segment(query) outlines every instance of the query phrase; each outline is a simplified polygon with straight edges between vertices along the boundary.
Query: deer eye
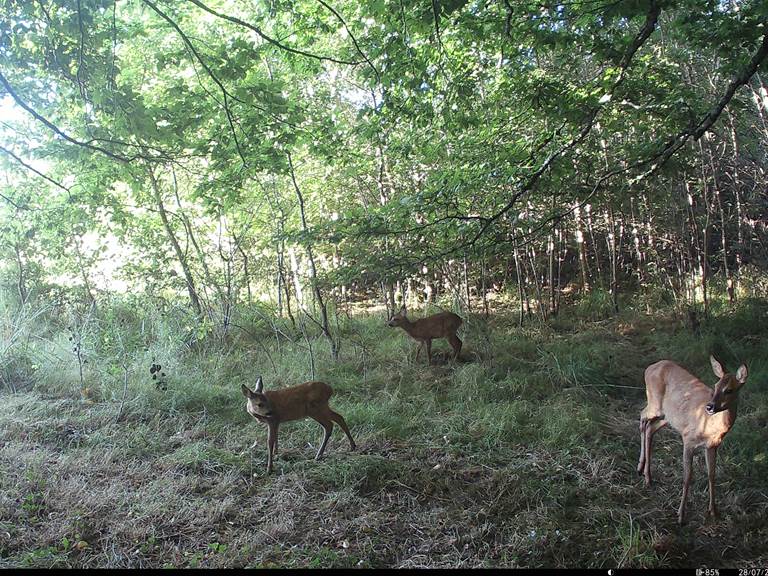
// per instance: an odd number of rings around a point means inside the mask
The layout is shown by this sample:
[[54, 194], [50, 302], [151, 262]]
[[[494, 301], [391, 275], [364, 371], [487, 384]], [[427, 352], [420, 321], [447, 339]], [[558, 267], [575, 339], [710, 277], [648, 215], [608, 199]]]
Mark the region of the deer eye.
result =
[[727, 390], [723, 390], [723, 394], [729, 394], [733, 393], [733, 390], [731, 389], [725, 389]]

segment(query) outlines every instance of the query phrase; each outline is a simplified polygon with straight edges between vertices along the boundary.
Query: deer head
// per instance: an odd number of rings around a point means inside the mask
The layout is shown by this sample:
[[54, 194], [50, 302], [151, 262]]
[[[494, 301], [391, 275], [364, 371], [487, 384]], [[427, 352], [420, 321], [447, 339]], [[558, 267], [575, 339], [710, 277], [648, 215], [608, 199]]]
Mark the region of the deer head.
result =
[[402, 305], [398, 313], [392, 316], [386, 324], [390, 327], [398, 327], [408, 322], [406, 314], [406, 309], [405, 305]]
[[712, 356], [710, 356], [710, 362], [714, 373], [719, 379], [714, 388], [710, 402], [706, 404], [705, 408], [706, 412], [710, 415], [735, 407], [738, 397], [738, 392], [747, 379], [748, 373], [746, 366], [742, 364], [737, 371], [736, 375], [726, 373], [720, 363]]
[[267, 397], [263, 392], [263, 384], [262, 377], [259, 376], [254, 390], [250, 390], [245, 384], [241, 384], [241, 389], [243, 394], [247, 399], [247, 411], [254, 417], [258, 419], [265, 419], [273, 416], [273, 408], [271, 403]]

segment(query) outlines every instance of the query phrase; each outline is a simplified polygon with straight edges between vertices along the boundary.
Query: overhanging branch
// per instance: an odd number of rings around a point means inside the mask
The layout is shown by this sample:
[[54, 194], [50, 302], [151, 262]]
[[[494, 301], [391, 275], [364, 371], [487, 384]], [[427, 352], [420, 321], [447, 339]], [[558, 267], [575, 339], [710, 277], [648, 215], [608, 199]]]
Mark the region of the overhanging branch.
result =
[[222, 93], [224, 99], [223, 104], [230, 129], [239, 155], [244, 165], [248, 164], [242, 152], [234, 123], [234, 119], [228, 103], [229, 94], [222, 83], [208, 66], [194, 47], [189, 39], [176, 22], [164, 13], [154, 4], [149, 0], [141, 0], [146, 4], [174, 28], [188, 48], [193, 54], [219, 88]]
[[646, 165], [652, 163], [651, 167], [637, 178], [638, 181], [651, 175], [663, 166], [675, 152], [682, 148], [691, 137], [695, 140], [699, 139], [713, 126], [732, 99], [739, 88], [748, 83], [768, 56], [768, 31], [763, 37], [761, 45], [752, 57], [746, 67], [733, 78], [722, 97], [702, 118], [695, 126], [680, 132], [668, 140], [662, 151], [650, 158], [639, 163], [638, 166]]
[[229, 21], [238, 25], [249, 29], [254, 32], [260, 37], [269, 43], [285, 51], [322, 61], [323, 60], [346, 65], [359, 65], [362, 61], [351, 61], [339, 59], [327, 56], [322, 56], [287, 46], [265, 34], [260, 28], [236, 17], [226, 15], [216, 11], [209, 7], [199, 0], [187, 0], [209, 13], [219, 18]]
[[349, 28], [346, 22], [337, 11], [323, 0], [316, 0], [327, 9], [334, 14], [334, 15], [342, 24], [345, 30], [350, 37], [357, 51], [373, 71], [377, 81], [380, 82], [380, 74], [374, 65], [364, 52], [361, 49], [357, 40]]
[[22, 108], [60, 137], [73, 144], [95, 151], [99, 152], [113, 159], [126, 163], [130, 162], [138, 158], [138, 156], [126, 156], [113, 152], [102, 147], [92, 144], [93, 140], [89, 141], [81, 141], [67, 134], [47, 119], [37, 112], [22, 99], [10, 84], [0, 70], [0, 83], [18, 106]]
[[[41, 178], [42, 178], [55, 186], [69, 193], [72, 191], [69, 188], [57, 181], [44, 174], [25, 162], [14, 153], [2, 146], [0, 146], [0, 151], [1, 151], [13, 159], [27, 170], [31, 171]], [[14, 206], [19, 207], [14, 204]]]
[[[588, 111], [584, 125], [574, 137], [554, 151], [542, 162], [540, 166], [521, 183], [516, 191], [503, 207], [489, 217], [472, 217], [471, 219], [482, 223], [480, 229], [467, 240], [456, 245], [435, 255], [430, 259], [439, 259], [464, 250], [473, 245], [484, 235], [493, 224], [514, 207], [518, 200], [533, 189], [543, 175], [554, 163], [587, 138], [591, 131], [600, 112], [611, 98], [604, 97], [599, 104]], [[624, 81], [626, 77], [626, 73], [636, 53], [648, 39], [655, 30], [661, 10], [657, 2], [652, 0], [649, 7], [644, 23], [626, 50], [619, 64], [620, 73], [607, 92], [607, 96], [611, 96]], [[454, 215], [447, 219], [459, 219], [468, 220], [471, 218], [458, 218]], [[424, 227], [432, 226], [436, 221], [428, 223]]]

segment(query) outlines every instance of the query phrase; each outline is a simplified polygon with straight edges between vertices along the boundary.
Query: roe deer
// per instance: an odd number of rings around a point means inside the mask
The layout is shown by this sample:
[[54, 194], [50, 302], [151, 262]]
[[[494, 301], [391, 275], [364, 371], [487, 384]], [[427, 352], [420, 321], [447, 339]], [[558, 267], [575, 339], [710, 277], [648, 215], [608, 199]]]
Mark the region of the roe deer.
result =
[[[315, 459], [320, 459], [330, 438], [334, 422], [338, 423], [349, 439], [351, 450], [355, 450], [356, 446], [344, 418], [329, 407], [328, 401], [333, 392], [332, 388], [323, 382], [312, 381], [284, 389], [264, 392], [262, 378], [258, 377], [254, 391], [243, 384], [241, 388], [243, 394], [247, 399], [247, 411], [256, 419], [268, 425], [268, 436], [267, 440], [268, 450], [267, 473], [272, 471], [273, 456], [277, 451], [278, 426], [283, 422], [311, 417], [324, 427], [324, 437]], [[258, 441], [251, 446], [252, 450]]]
[[694, 450], [700, 446], [705, 446], [709, 489], [709, 501], [708, 516], [717, 517], [714, 492], [716, 452], [724, 437], [732, 427], [736, 419], [738, 394], [748, 375], [746, 366], [742, 364], [734, 375], [725, 373], [721, 365], [714, 357], [710, 356], [710, 362], [714, 373], [719, 379], [713, 390], [680, 366], [669, 360], [663, 360], [649, 366], [645, 371], [647, 405], [642, 412], [640, 421], [641, 441], [640, 457], [637, 470], [640, 475], [644, 474], [646, 487], [651, 485], [650, 462], [653, 435], [660, 429], [669, 424], [682, 435], [683, 443], [683, 487], [682, 498], [678, 512], [678, 522], [682, 525], [685, 515], [685, 507], [691, 479], [691, 470]]
[[453, 359], [457, 359], [463, 343], [458, 337], [456, 332], [463, 322], [459, 316], [451, 312], [442, 312], [411, 322], [406, 315], [406, 308], [403, 304], [397, 314], [393, 315], [386, 324], [391, 327], [401, 327], [413, 338], [420, 342], [416, 357], [417, 361], [422, 348], [426, 344], [428, 363], [431, 364], [432, 357], [431, 352], [432, 339], [439, 338], [446, 338], [454, 351]]

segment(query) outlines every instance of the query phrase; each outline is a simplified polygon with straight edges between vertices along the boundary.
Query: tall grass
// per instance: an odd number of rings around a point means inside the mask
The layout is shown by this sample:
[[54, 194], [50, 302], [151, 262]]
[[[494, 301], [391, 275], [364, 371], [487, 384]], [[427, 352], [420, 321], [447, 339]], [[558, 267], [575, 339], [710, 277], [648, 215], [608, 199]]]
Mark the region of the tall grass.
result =
[[[530, 566], [643, 567], [700, 565], [753, 566], [765, 560], [765, 553], [744, 544], [766, 528], [763, 478], [768, 472], [764, 432], [768, 419], [767, 304], [762, 300], [745, 300], [733, 309], [717, 305], [697, 334], [671, 314], [649, 315], [628, 305], [618, 317], [605, 316], [600, 297], [546, 324], [519, 328], [515, 315], [465, 316], [462, 358], [451, 362], [446, 341], [434, 342], [436, 362], [415, 361], [416, 343], [399, 330], [389, 329], [379, 314], [363, 312], [338, 319], [341, 355], [334, 363], [326, 340], [315, 330], [306, 338], [285, 319], [275, 319], [267, 308], [243, 312], [227, 335], [191, 317], [185, 308], [125, 296], [102, 301], [89, 316], [86, 308], [2, 309], [4, 394], [0, 398], [0, 465], [9, 472], [0, 478], [0, 534], [13, 534], [13, 541], [0, 539], [0, 566], [57, 566]], [[643, 369], [660, 358], [674, 359], [708, 382], [711, 352], [732, 370], [745, 361], [750, 371], [737, 422], [721, 449], [718, 479], [726, 520], [710, 528], [730, 552], [721, 558], [694, 545], [707, 485], [701, 473], [693, 488], [693, 526], [677, 537], [673, 502], [679, 497], [680, 444], [673, 434], [659, 434], [655, 491], [643, 490], [634, 470], [638, 447], [637, 418], [644, 404]], [[337, 429], [322, 462], [312, 460], [322, 429], [310, 420], [283, 425], [274, 476], [265, 477], [265, 430], [245, 413], [239, 386], [262, 374], [267, 389], [289, 386], [310, 378], [309, 342], [318, 379], [333, 385], [332, 407], [344, 415], [360, 448], [353, 454]], [[71, 337], [81, 342], [78, 356]]]

